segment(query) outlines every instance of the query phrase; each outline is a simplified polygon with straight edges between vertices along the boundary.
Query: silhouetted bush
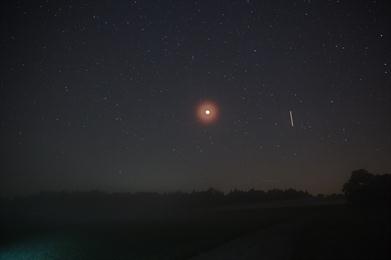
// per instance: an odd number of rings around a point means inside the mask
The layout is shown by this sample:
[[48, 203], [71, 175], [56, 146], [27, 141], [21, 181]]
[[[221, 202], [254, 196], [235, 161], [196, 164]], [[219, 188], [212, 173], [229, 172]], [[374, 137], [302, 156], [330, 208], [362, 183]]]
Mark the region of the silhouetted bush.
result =
[[370, 173], [364, 169], [360, 169], [352, 172], [350, 179], [345, 183], [343, 187], [343, 191], [347, 199], [351, 204], [361, 206], [369, 206], [374, 205], [389, 206], [391, 202], [391, 174], [375, 175]]

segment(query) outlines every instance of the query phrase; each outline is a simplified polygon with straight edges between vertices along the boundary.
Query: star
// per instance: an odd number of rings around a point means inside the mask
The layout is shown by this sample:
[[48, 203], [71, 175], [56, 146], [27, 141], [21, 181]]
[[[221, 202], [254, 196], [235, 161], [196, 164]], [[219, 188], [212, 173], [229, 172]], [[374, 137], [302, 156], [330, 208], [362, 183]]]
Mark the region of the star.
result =
[[199, 121], [200, 122], [204, 124], [210, 124], [214, 122], [218, 119], [218, 113], [219, 115], [218, 107], [215, 102], [214, 102], [207, 100], [208, 101], [203, 101], [197, 105], [196, 114]]

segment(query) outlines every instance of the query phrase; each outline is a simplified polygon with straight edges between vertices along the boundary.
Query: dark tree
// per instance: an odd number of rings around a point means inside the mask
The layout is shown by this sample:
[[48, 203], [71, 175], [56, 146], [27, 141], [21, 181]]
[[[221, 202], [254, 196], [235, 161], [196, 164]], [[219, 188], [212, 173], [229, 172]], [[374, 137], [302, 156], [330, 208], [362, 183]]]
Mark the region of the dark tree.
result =
[[343, 187], [343, 191], [346, 197], [349, 202], [355, 205], [367, 206], [374, 205], [389, 205], [391, 201], [391, 174], [375, 175], [370, 173], [364, 169], [360, 169], [352, 172], [350, 179], [345, 183]]

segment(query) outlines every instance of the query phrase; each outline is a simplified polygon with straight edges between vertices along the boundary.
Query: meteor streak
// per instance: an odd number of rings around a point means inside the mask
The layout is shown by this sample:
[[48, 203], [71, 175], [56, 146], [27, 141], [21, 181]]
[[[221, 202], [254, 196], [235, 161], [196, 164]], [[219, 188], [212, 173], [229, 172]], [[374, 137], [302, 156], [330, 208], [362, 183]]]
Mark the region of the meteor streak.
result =
[[290, 116], [290, 118], [291, 126], [294, 127], [293, 116], [291, 109], [289, 112]]

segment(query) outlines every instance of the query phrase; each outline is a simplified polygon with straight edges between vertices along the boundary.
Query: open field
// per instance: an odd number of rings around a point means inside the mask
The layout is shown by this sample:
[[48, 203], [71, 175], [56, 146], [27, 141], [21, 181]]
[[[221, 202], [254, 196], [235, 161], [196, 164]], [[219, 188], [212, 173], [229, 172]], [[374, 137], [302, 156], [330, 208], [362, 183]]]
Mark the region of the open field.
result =
[[2, 220], [2, 229], [0, 253], [0, 259], [261, 259], [385, 259], [389, 256], [388, 245], [390, 241], [389, 225], [387, 221], [387, 211], [358, 211], [343, 204], [305, 205], [288, 206], [283, 202], [280, 207], [245, 207], [188, 211], [184, 212], [178, 210], [177, 214], [165, 214], [161, 212], [149, 217], [142, 218], [110, 220], [98, 219], [87, 221], [60, 222], [44, 220]]

